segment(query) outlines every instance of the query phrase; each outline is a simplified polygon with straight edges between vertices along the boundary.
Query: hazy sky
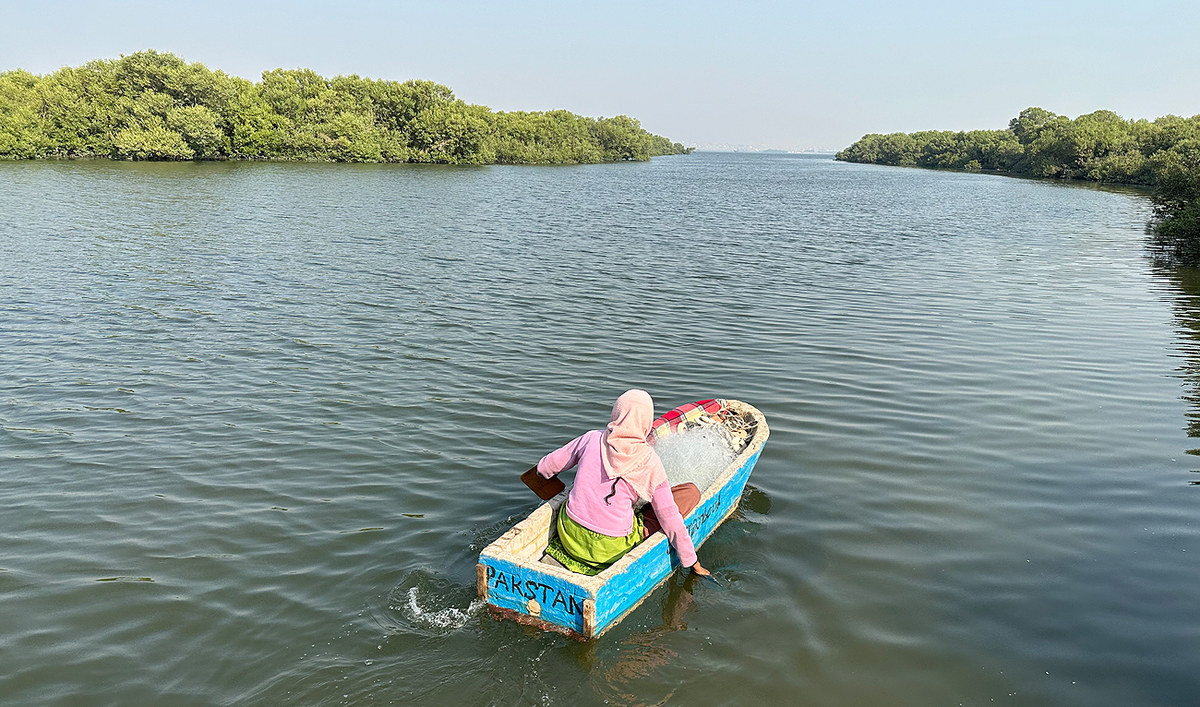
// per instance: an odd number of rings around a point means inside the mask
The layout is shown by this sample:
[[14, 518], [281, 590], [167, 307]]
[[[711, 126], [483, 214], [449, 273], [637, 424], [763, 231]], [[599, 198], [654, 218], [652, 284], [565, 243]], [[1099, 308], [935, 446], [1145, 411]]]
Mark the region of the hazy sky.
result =
[[590, 116], [632, 115], [653, 132], [699, 147], [842, 148], [866, 133], [936, 129], [1001, 128], [1022, 109], [1034, 104], [1072, 117], [1104, 107], [1129, 118], [1200, 114], [1200, 3], [1150, 0], [1111, 2], [866, 2], [543, 2], [226, 2], [65, 2], [7, 2], [0, 13], [0, 70], [23, 68], [38, 74], [153, 47], [255, 81], [266, 69], [306, 67], [325, 75], [349, 74], [397, 80], [420, 78], [447, 84], [462, 99], [501, 110], [562, 108]]

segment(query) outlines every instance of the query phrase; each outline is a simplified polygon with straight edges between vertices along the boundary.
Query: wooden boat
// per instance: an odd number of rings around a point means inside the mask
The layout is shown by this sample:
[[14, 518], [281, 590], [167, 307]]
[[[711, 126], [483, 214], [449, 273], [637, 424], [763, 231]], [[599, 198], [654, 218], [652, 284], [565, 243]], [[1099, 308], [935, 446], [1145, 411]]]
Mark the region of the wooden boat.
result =
[[[555, 516], [569, 494], [569, 488], [547, 501], [482, 551], [477, 566], [477, 591], [494, 615], [585, 639], [597, 638], [635, 609], [653, 590], [665, 582], [680, 562], [664, 533], [655, 533], [597, 576], [586, 576], [543, 561], [544, 550], [556, 533]], [[735, 458], [702, 493], [701, 501], [684, 520], [695, 545], [698, 549], [739, 505], [743, 489], [770, 432], [763, 416], [756, 408], [734, 399], [684, 405], [657, 419], [651, 435], [661, 436], [686, 427], [720, 424], [730, 430]]]

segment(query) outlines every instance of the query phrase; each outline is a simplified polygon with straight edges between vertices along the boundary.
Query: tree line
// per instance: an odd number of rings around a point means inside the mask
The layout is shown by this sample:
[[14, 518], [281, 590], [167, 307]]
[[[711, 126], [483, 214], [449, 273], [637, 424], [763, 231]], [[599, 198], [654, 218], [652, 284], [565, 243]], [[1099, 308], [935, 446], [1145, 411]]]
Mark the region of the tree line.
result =
[[1187, 118], [1170, 115], [1153, 120], [1126, 120], [1112, 111], [1100, 110], [1071, 119], [1037, 107], [1029, 107], [1011, 120], [1005, 130], [931, 131], [867, 135], [836, 155], [837, 159], [851, 162], [975, 171], [990, 171], [1028, 177], [1082, 180], [1153, 187], [1155, 214], [1148, 228], [1157, 243], [1172, 259], [1189, 264], [1200, 264], [1200, 115]]
[[309, 69], [266, 70], [257, 83], [181, 59], [173, 54], [149, 50], [110, 60], [97, 60], [39, 77], [23, 69], [0, 73], [0, 159], [101, 157], [140, 160], [268, 159], [279, 160], [472, 164], [501, 163], [588, 163], [648, 159], [653, 156], [691, 152], [690, 148], [644, 130], [636, 119], [625, 116], [593, 119], [563, 110], [540, 112], [501, 112], [459, 101], [448, 87], [424, 79], [400, 82], [348, 76], [323, 77]]

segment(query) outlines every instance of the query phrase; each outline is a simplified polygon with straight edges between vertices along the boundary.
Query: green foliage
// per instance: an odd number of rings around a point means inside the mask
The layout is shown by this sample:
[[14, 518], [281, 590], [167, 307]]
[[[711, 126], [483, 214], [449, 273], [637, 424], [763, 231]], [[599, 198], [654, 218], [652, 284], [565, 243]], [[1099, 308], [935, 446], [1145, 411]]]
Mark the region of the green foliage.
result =
[[622, 115], [612, 118], [599, 120], [592, 127], [592, 133], [607, 158], [614, 160], [649, 160], [651, 143], [649, 134], [642, 130], [637, 120]]
[[501, 163], [600, 163], [604, 158], [603, 152], [592, 136], [591, 126], [596, 121], [565, 111], [544, 112], [505, 112], [493, 114], [491, 121], [495, 161]]
[[51, 141], [37, 112], [38, 98], [36, 77], [25, 71], [13, 71], [0, 74], [0, 156], [10, 159], [26, 159], [39, 156], [50, 149]]
[[228, 154], [229, 141], [225, 133], [218, 127], [219, 117], [214, 111], [202, 105], [168, 108], [165, 115], [166, 127], [180, 136], [197, 158], [213, 158], [223, 154]]
[[1101, 110], [1071, 119], [1037, 107], [1029, 107], [1011, 120], [1006, 130], [983, 130], [964, 132], [932, 131], [884, 135], [869, 134], [839, 153], [836, 158], [846, 161], [894, 165], [994, 171], [1033, 177], [1075, 179], [1111, 183], [1151, 185], [1155, 182], [1154, 156], [1187, 139], [1200, 139], [1200, 116], [1185, 118], [1166, 116], [1153, 121], [1129, 121], [1110, 111]]
[[1024, 176], [1154, 186], [1155, 216], [1148, 228], [1162, 251], [1181, 263], [1200, 264], [1200, 115], [1188, 118], [1169, 115], [1153, 120], [1127, 121], [1111, 111], [1100, 110], [1072, 119], [1032, 106], [1010, 121], [1007, 130], [959, 132], [932, 131], [884, 135], [869, 134], [836, 155], [839, 161], [999, 172]]
[[1063, 117], [1039, 107], [1029, 107], [1024, 110], [1015, 118], [1010, 121], [1008, 129], [1023, 145], [1027, 145], [1036, 138], [1044, 126], [1057, 119]]
[[1149, 228], [1157, 244], [1178, 261], [1190, 264], [1200, 264], [1200, 139], [1188, 138], [1155, 155], [1153, 162], [1156, 185], [1153, 197], [1155, 205], [1155, 216]]
[[150, 49], [114, 60], [100, 60], [40, 77], [20, 70], [0, 74], [0, 158], [95, 157], [148, 160], [211, 159], [270, 159], [363, 162], [429, 162], [453, 164], [518, 163], [578, 163], [648, 159], [652, 156], [691, 152], [680, 144], [646, 132], [634, 118], [591, 119], [564, 111], [500, 113], [456, 99], [448, 87], [428, 81], [393, 82], [342, 75], [329, 80], [308, 69], [264, 71], [258, 84]]
[[650, 139], [649, 155], [652, 157], [679, 154], [689, 154], [695, 149], [685, 147], [681, 143], [673, 142], [662, 136], [651, 134]]
[[112, 153], [115, 136], [126, 122], [119, 106], [121, 96], [117, 92], [115, 82], [116, 61], [94, 61], [78, 68], [64, 68], [40, 80], [37, 87], [41, 104], [39, 112], [44, 129], [53, 147], [47, 156], [107, 156]]
[[933, 168], [981, 170], [1007, 170], [1020, 155], [1020, 144], [1010, 131], [974, 131], [970, 132], [926, 131], [911, 134], [895, 133], [885, 135], [873, 134], [866, 136], [837, 155], [838, 160], [904, 166], [917, 166]]
[[180, 134], [167, 128], [161, 120], [151, 121], [144, 127], [131, 127], [120, 130], [114, 138], [114, 155], [135, 160], [173, 160], [191, 159], [195, 154]]

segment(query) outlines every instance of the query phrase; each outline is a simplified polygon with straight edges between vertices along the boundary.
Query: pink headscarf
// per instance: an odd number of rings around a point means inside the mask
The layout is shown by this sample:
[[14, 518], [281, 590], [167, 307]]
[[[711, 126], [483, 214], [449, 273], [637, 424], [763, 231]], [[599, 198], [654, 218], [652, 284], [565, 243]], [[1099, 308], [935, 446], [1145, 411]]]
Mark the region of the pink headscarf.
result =
[[649, 501], [655, 488], [667, 481], [664, 469], [647, 440], [653, 418], [653, 400], [645, 390], [633, 389], [621, 395], [614, 404], [610, 422], [603, 437], [602, 469], [611, 478], [623, 478], [643, 500]]

